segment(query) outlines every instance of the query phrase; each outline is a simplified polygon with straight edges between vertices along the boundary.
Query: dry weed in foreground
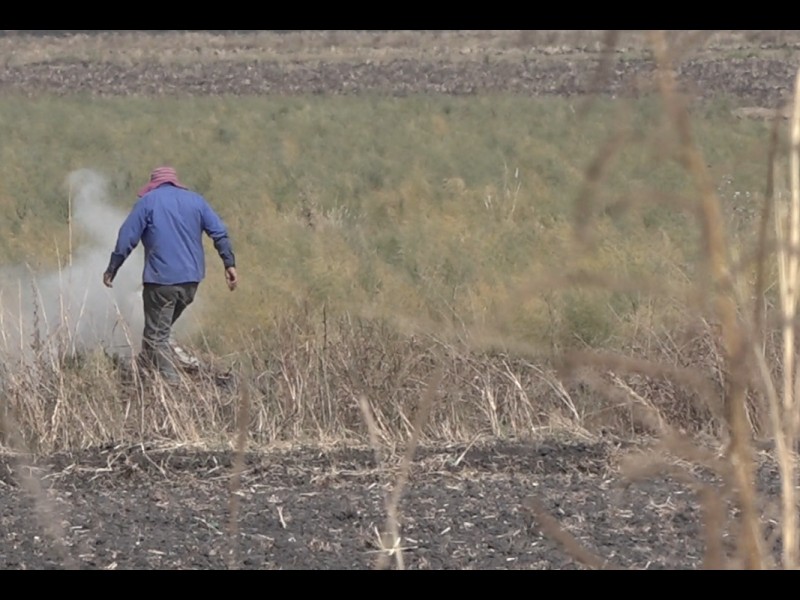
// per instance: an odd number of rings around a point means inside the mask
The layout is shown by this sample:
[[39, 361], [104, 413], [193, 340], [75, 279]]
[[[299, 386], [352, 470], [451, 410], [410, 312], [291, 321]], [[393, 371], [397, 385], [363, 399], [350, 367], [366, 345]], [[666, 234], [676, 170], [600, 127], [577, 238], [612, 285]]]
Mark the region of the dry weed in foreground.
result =
[[[404, 570], [405, 566], [403, 556], [402, 538], [400, 534], [399, 504], [408, 480], [411, 466], [423, 429], [429, 418], [435, 397], [443, 376], [443, 370], [440, 366], [433, 374], [421, 399], [414, 417], [413, 428], [400, 465], [400, 469], [390, 495], [385, 500], [387, 534], [378, 534], [379, 554], [375, 564], [376, 569], [381, 570], [387, 568], [389, 559], [394, 556], [398, 570]], [[359, 407], [362, 413], [376, 460], [381, 461], [378, 427], [366, 398], [362, 395], [359, 399]], [[378, 467], [386, 468], [379, 462]]]
[[235, 458], [230, 486], [229, 514], [230, 512], [229, 531], [230, 546], [229, 557], [229, 567], [235, 570], [238, 566], [238, 541], [239, 531], [238, 527], [239, 507], [239, 495], [241, 483], [241, 475], [244, 469], [245, 450], [248, 436], [251, 398], [249, 384], [245, 383], [242, 389], [237, 417], [237, 438]]
[[800, 275], [800, 178], [800, 70], [795, 79], [794, 104], [791, 127], [791, 158], [790, 162], [791, 196], [788, 219], [789, 229], [787, 248], [784, 224], [785, 210], [776, 210], [776, 228], [780, 242], [778, 252], [784, 349], [783, 362], [783, 403], [779, 406], [776, 395], [769, 394], [782, 488], [782, 535], [784, 565], [788, 570], [797, 568], [798, 553], [796, 484], [795, 461], [797, 426], [796, 394], [800, 391], [800, 380], [795, 361], [795, 319], [800, 291], [797, 286]]
[[574, 536], [561, 526], [557, 520], [549, 514], [538, 500], [534, 497], [530, 497], [525, 500], [524, 504], [537, 520], [540, 528], [544, 534], [548, 536], [556, 542], [578, 562], [594, 569], [601, 569], [620, 570], [621, 568], [604, 559], [586, 548]]
[[45, 534], [51, 541], [56, 552], [64, 567], [69, 570], [75, 570], [79, 568], [76, 561], [69, 552], [58, 512], [50, 500], [40, 478], [36, 474], [34, 466], [23, 458], [29, 454], [23, 441], [18, 434], [19, 428], [10, 411], [0, 406], [0, 437], [17, 457], [15, 474], [21, 486], [30, 496], [34, 503], [37, 518]]
[[[797, 502], [795, 488], [795, 471], [798, 413], [796, 398], [800, 390], [800, 369], [796, 367], [795, 334], [800, 275], [800, 69], [796, 75], [790, 136], [791, 200], [788, 207], [776, 203], [777, 256], [782, 326], [782, 386], [773, 381], [774, 372], [765, 355], [763, 339], [764, 280], [768, 255], [766, 237], [775, 177], [774, 155], [777, 144], [777, 123], [772, 135], [772, 146], [767, 161], [769, 179], [758, 239], [758, 260], [754, 307], [749, 311], [738, 281], [720, 201], [710, 180], [705, 161], [694, 138], [685, 99], [678, 93], [672, 59], [676, 52], [668, 47], [664, 32], [650, 32], [651, 44], [656, 66], [658, 90], [664, 102], [665, 112], [679, 140], [677, 159], [694, 183], [697, 195], [696, 214], [702, 234], [704, 266], [711, 282], [707, 290], [720, 330], [723, 369], [721, 413], [727, 442], [721, 455], [703, 449], [699, 442], [670, 429], [661, 418], [653, 418], [661, 432], [661, 444], [650, 459], [634, 458], [622, 470], [630, 480], [657, 474], [669, 475], [693, 488], [703, 508], [706, 549], [704, 567], [711, 569], [731, 568], [764, 569], [776, 564], [766, 549], [773, 547], [774, 539], [765, 539], [762, 514], [769, 499], [761, 497], [757, 488], [752, 425], [748, 411], [748, 393], [753, 384], [765, 394], [781, 478], [781, 517], [782, 568], [796, 570], [798, 561]], [[540, 528], [579, 561], [592, 568], [608, 568], [607, 562], [586, 549], [558, 524], [533, 498], [525, 506], [535, 514]], [[721, 479], [721, 490], [697, 478], [686, 465], [669, 459], [672, 455], [713, 472]], [[659, 372], [659, 368], [621, 357], [613, 361], [615, 370], [635, 372]], [[583, 364], [609, 363], [608, 356], [573, 355], [567, 365], [569, 371]], [[597, 188], [601, 175], [594, 164], [587, 174], [589, 193]], [[735, 556], [727, 558], [723, 541], [728, 523]], [[580, 240], [587, 224], [579, 220], [577, 232]], [[716, 398], [704, 399], [715, 406]], [[728, 513], [728, 503], [737, 510]], [[743, 316], [753, 315], [751, 324]], [[714, 392], [703, 388], [703, 396]]]
[[679, 138], [682, 164], [694, 181], [699, 195], [699, 218], [705, 245], [705, 259], [712, 282], [713, 305], [721, 326], [727, 377], [724, 401], [725, 418], [730, 436], [729, 457], [735, 473], [736, 487], [742, 518], [741, 550], [747, 568], [759, 568], [763, 567], [763, 550], [754, 480], [750, 427], [746, 413], [746, 392], [748, 383], [746, 334], [739, 320], [734, 295], [736, 289], [731, 277], [730, 256], [720, 201], [708, 176], [706, 163], [693, 137], [687, 108], [677, 92], [673, 66], [668, 60], [668, 50], [663, 32], [655, 32], [651, 38], [659, 75], [659, 86], [668, 112]]

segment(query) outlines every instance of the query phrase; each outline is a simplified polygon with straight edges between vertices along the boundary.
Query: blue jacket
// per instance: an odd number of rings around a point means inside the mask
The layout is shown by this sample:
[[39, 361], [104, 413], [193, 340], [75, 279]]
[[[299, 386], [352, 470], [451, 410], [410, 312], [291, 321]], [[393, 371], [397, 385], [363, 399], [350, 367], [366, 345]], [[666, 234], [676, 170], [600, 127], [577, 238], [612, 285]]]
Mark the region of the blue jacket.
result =
[[143, 283], [170, 285], [185, 283], [198, 283], [205, 277], [205, 259], [202, 234], [206, 233], [213, 241], [225, 268], [235, 266], [235, 258], [226, 227], [220, 218], [202, 196], [195, 192], [179, 188], [170, 184], [163, 184], [140, 198], [120, 228], [116, 245], [111, 255], [107, 271], [114, 275], [138, 244], [142, 242], [145, 252]]

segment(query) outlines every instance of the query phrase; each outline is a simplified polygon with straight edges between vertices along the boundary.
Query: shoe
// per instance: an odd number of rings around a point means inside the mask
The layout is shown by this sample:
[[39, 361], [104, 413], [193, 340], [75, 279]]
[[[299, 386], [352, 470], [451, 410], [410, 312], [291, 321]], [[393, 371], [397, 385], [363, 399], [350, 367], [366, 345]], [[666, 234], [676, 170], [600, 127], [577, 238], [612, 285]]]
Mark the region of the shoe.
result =
[[196, 357], [192, 356], [176, 343], [173, 337], [169, 337], [169, 344], [182, 367], [189, 369], [199, 369], [200, 363]]

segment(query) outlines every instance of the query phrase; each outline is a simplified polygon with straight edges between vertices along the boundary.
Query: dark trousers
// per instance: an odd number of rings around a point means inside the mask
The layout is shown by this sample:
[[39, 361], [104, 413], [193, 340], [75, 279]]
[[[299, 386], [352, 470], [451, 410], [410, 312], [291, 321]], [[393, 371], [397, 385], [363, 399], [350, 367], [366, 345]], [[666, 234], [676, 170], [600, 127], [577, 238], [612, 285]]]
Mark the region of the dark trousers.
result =
[[142, 351], [145, 364], [155, 368], [166, 378], [173, 380], [177, 378], [177, 372], [169, 341], [173, 325], [184, 311], [193, 301], [198, 287], [198, 283], [184, 283], [186, 284], [168, 285], [144, 284], [143, 288], [144, 325], [142, 345]]

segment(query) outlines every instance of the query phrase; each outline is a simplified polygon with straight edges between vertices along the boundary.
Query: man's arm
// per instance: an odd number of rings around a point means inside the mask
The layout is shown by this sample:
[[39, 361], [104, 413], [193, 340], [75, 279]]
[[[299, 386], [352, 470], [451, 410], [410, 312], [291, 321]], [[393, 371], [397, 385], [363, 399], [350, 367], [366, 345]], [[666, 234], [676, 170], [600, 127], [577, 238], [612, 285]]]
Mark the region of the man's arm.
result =
[[104, 283], [109, 287], [119, 269], [140, 241], [147, 223], [145, 210], [142, 201], [138, 201], [134, 206], [131, 212], [121, 226], [118, 235], [117, 241], [114, 249], [111, 254], [108, 266], [104, 274]]
[[205, 203], [202, 218], [202, 225], [205, 232], [213, 241], [215, 247], [226, 269], [235, 268], [236, 264], [235, 257], [230, 239], [225, 224], [209, 204]]

